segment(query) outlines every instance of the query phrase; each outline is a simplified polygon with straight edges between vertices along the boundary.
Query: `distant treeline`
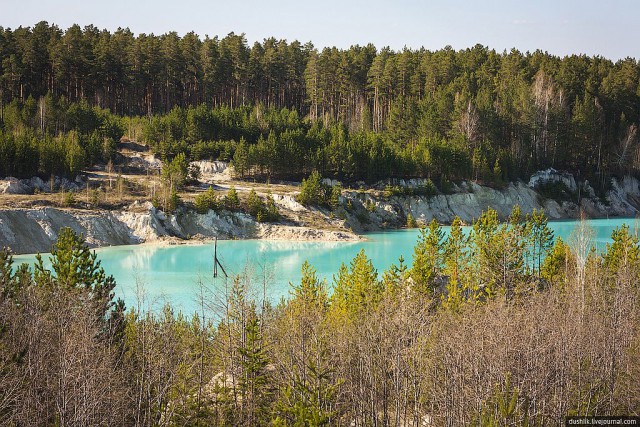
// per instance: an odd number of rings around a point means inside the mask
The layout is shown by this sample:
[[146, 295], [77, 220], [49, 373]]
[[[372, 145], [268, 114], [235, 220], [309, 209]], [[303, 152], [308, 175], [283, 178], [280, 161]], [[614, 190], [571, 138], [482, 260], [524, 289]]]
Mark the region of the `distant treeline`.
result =
[[[135, 35], [127, 29], [109, 31], [74, 25], [65, 31], [41, 21], [33, 27], [0, 30], [0, 116], [5, 122], [5, 110], [11, 101], [40, 103], [44, 97], [106, 109], [121, 117], [145, 116], [157, 121], [146, 135], [151, 145], [169, 144], [184, 151], [195, 151], [195, 157], [210, 155], [206, 146], [224, 147], [222, 156], [230, 159], [243, 136], [249, 150], [263, 139], [264, 149], [277, 152], [283, 167], [264, 157], [262, 148], [254, 148], [255, 161], [247, 160], [247, 173], [286, 177], [317, 168], [326, 176], [370, 180], [388, 176], [427, 176], [445, 179], [469, 178], [494, 182], [524, 177], [538, 169], [550, 167], [566, 169], [604, 185], [611, 174], [637, 173], [640, 165], [637, 130], [640, 113], [640, 66], [635, 58], [613, 62], [604, 58], [575, 55], [561, 58], [539, 51], [524, 54], [516, 50], [499, 53], [480, 45], [457, 52], [449, 47], [436, 51], [407, 49], [397, 52], [368, 45], [346, 49], [328, 48], [319, 51], [311, 45], [271, 38], [249, 46], [244, 36], [231, 33], [223, 38], [201, 38], [195, 34]], [[284, 129], [268, 118], [271, 114], [284, 118]], [[167, 134], [161, 117], [172, 126]], [[227, 148], [221, 141], [234, 141]]]
[[4, 106], [0, 128], [0, 177], [11, 176], [23, 178], [35, 176], [48, 177], [52, 175], [63, 175], [72, 177], [88, 166], [101, 162], [107, 163], [115, 154], [117, 141], [123, 136], [122, 119], [111, 114], [108, 110], [89, 106], [86, 102], [70, 103], [63, 98], [55, 99], [48, 94], [37, 102], [30, 96], [24, 103], [16, 100]]

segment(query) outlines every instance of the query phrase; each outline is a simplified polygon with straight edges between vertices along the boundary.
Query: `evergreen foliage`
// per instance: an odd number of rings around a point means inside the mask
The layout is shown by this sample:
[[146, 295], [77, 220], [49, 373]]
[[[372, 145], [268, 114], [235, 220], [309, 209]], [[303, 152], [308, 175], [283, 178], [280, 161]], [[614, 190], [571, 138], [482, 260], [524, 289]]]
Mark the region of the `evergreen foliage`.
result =
[[272, 194], [268, 193], [266, 197], [266, 202], [261, 199], [252, 188], [247, 198], [246, 205], [247, 214], [248, 213], [256, 218], [258, 222], [274, 222], [280, 219], [280, 214]]
[[417, 244], [414, 248], [413, 265], [410, 274], [414, 284], [414, 290], [419, 293], [432, 296], [436, 290], [436, 286], [434, 279], [440, 274], [443, 264], [443, 250], [444, 232], [434, 218], [426, 228], [421, 228]]
[[88, 165], [109, 160], [126, 128], [130, 138], [143, 140], [165, 160], [184, 152], [189, 159], [233, 160], [237, 175], [268, 179], [301, 178], [316, 170], [324, 176], [349, 181], [417, 177], [432, 178], [440, 187], [464, 178], [499, 185], [549, 167], [579, 173], [596, 187], [605, 188], [611, 175], [639, 174], [637, 134], [640, 114], [637, 89], [640, 79], [638, 62], [630, 58], [613, 62], [604, 58], [574, 55], [561, 58], [538, 51], [523, 53], [516, 50], [501, 53], [480, 45], [457, 51], [447, 48], [435, 51], [376, 49], [373, 45], [317, 50], [312, 45], [269, 38], [250, 47], [243, 36], [232, 33], [222, 38], [201, 38], [194, 34], [135, 35], [126, 28], [112, 32], [74, 25], [65, 30], [42, 21], [32, 27], [0, 30], [0, 175], [27, 176], [72, 175]]
[[96, 253], [91, 251], [84, 241], [83, 237], [76, 234], [71, 228], [66, 227], [61, 229], [57, 241], [52, 248], [50, 257], [51, 269], [45, 269], [42, 257], [38, 253], [34, 273], [34, 278], [36, 285], [41, 286], [52, 292], [52, 296], [61, 291], [76, 291], [85, 293], [88, 299], [85, 303], [95, 307], [97, 316], [104, 318], [115, 304], [113, 300], [114, 296], [115, 281], [112, 276], [107, 276], [99, 261]]
[[313, 171], [307, 179], [303, 179], [300, 189], [300, 192], [296, 198], [298, 202], [306, 206], [314, 205], [319, 206], [326, 204], [328, 200], [327, 195], [327, 188], [322, 182], [322, 178], [317, 171]]
[[200, 194], [195, 197], [194, 204], [197, 212], [203, 214], [207, 213], [210, 210], [218, 211], [221, 207], [221, 203], [218, 198], [211, 186], [204, 192]]
[[226, 210], [235, 211], [240, 208], [240, 202], [238, 194], [233, 185], [232, 185], [223, 199], [223, 204]]
[[[638, 237], [626, 226], [615, 231], [604, 253], [555, 241], [541, 212], [525, 216], [516, 207], [508, 219], [489, 209], [468, 229], [456, 218], [447, 237], [435, 221], [421, 231], [410, 268], [401, 260], [380, 276], [363, 250], [335, 274], [331, 293], [306, 262], [300, 283], [293, 284], [291, 298], [277, 303], [255, 300], [256, 291], [249, 271], [231, 278], [210, 302], [203, 294], [202, 312], [191, 318], [170, 308], [129, 310], [112, 300], [115, 283], [83, 241], [69, 229], [60, 230], [48, 269], [40, 256], [32, 273], [26, 265], [15, 267], [9, 251], [0, 251], [0, 418], [7, 425], [554, 425], [567, 415], [636, 414], [640, 404], [638, 351], [640, 347], [640, 251]], [[202, 39], [194, 34], [135, 35], [126, 28], [112, 32], [74, 25], [65, 31], [43, 21], [34, 26], [0, 30], [0, 175], [30, 176], [73, 175], [90, 164], [109, 161], [126, 127], [166, 160], [164, 209], [174, 209], [191, 159], [233, 160], [236, 175], [269, 180], [307, 177], [301, 191], [302, 204], [338, 207], [340, 189], [323, 187], [321, 175], [350, 182], [417, 177], [428, 179], [421, 196], [450, 191], [458, 179], [472, 179], [498, 185], [548, 167], [573, 171], [602, 188], [613, 174], [638, 174], [639, 66], [633, 58], [617, 61], [576, 55], [559, 58], [545, 53], [497, 52], [479, 45], [463, 50], [378, 50], [373, 45], [322, 49], [271, 38], [250, 47], [242, 34]], [[210, 189], [197, 202], [199, 208], [241, 209], [237, 193], [232, 186], [220, 205]], [[276, 213], [274, 197], [261, 198], [254, 192], [244, 206], [262, 216]], [[400, 188], [390, 183], [387, 193], [392, 198]], [[563, 194], [564, 188], [549, 188], [549, 195]]]
[[410, 212], [407, 216], [406, 224], [407, 228], [415, 228], [418, 226], [417, 222], [411, 213]]

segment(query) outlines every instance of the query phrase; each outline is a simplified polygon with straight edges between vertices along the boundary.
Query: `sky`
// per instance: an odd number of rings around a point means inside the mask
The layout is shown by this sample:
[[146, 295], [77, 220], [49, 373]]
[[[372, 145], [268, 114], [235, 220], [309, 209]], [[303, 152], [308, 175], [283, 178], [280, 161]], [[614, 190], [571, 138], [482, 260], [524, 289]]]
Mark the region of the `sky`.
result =
[[421, 0], [321, 0], [317, 1], [293, 0], [119, 0], [102, 1], [81, 0], [0, 0], [0, 27], [32, 26], [43, 19], [64, 29], [76, 23], [82, 26], [91, 24], [101, 29], [115, 30], [119, 27], [128, 28], [134, 33], [160, 34], [175, 30], [180, 36], [192, 31], [201, 36], [224, 36], [231, 32], [244, 33], [250, 45], [269, 37], [291, 41], [311, 42], [319, 49], [329, 46], [347, 48], [352, 45], [373, 43], [378, 48], [388, 46], [395, 50], [424, 47], [431, 50], [440, 49], [448, 45], [457, 50], [481, 44], [499, 51], [515, 48], [523, 52], [540, 50], [561, 56], [573, 54], [599, 55], [614, 60], [630, 57], [640, 58], [640, 1], [636, 0]]

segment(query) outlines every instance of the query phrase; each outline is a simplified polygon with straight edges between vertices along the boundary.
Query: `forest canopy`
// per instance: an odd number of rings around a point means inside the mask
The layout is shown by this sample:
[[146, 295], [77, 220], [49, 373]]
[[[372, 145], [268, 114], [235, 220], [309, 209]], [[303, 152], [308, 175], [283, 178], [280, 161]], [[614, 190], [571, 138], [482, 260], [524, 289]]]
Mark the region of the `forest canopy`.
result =
[[[241, 172], [269, 178], [306, 176], [312, 169], [340, 179], [374, 181], [383, 177], [428, 176], [439, 180], [474, 179], [495, 183], [522, 178], [547, 167], [568, 170], [605, 187], [611, 175], [637, 174], [639, 165], [637, 129], [640, 112], [640, 67], [636, 59], [629, 58], [615, 62], [598, 56], [572, 55], [561, 58], [544, 52], [496, 51], [481, 45], [457, 51], [449, 47], [434, 51], [424, 49], [395, 51], [373, 45], [317, 49], [312, 44], [271, 38], [249, 45], [244, 35], [231, 33], [223, 38], [174, 33], [134, 35], [128, 28], [111, 31], [74, 25], [65, 30], [42, 21], [32, 27], [0, 28], [0, 146], [14, 154], [40, 152], [40, 174], [59, 173], [48, 166], [41, 145], [79, 146], [76, 157], [64, 152], [63, 172], [75, 173], [76, 165], [110, 157], [112, 143], [125, 132], [124, 118], [144, 117], [144, 140], [168, 158], [182, 152], [194, 158], [224, 158], [242, 163]], [[93, 110], [103, 118], [97, 122], [73, 113]], [[28, 171], [5, 171], [19, 175]], [[65, 134], [75, 129], [79, 135]]]

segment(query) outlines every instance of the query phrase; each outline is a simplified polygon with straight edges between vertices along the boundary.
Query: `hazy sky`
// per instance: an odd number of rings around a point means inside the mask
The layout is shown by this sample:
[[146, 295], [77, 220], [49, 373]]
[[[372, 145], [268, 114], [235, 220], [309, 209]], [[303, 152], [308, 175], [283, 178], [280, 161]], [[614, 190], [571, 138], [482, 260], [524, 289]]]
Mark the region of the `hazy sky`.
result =
[[320, 0], [316, 1], [270, 0], [120, 0], [102, 1], [80, 0], [0, 0], [0, 27], [32, 26], [43, 19], [64, 29], [75, 23], [113, 30], [127, 26], [135, 33], [163, 33], [174, 30], [181, 35], [194, 30], [198, 35], [223, 36], [230, 32], [245, 33], [249, 44], [272, 36], [280, 39], [310, 41], [317, 47], [333, 46], [347, 48], [351, 45], [372, 43], [378, 47], [389, 46], [394, 49], [427, 47], [434, 50], [449, 45], [458, 50], [480, 43], [500, 51], [514, 47], [524, 52], [538, 49], [562, 56], [574, 53], [601, 55], [614, 60], [627, 57], [640, 58], [640, 0], [438, 0], [367, 0]]

